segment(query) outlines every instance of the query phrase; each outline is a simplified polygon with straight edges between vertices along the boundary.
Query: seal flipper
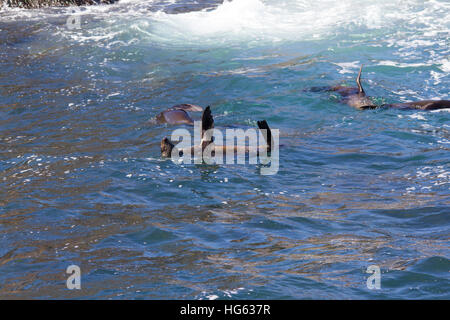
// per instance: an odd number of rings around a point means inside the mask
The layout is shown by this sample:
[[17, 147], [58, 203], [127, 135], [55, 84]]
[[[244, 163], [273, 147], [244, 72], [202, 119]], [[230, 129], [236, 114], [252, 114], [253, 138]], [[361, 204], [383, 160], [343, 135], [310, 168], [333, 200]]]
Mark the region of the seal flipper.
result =
[[302, 92], [323, 92], [334, 91], [332, 87], [328, 86], [322, 86], [320, 87], [313, 87], [307, 88], [302, 90]]
[[271, 130], [269, 126], [268, 125], [266, 120], [257, 121], [258, 127], [261, 131], [266, 141], [268, 151], [270, 152], [272, 148], [273, 144], [273, 142]]
[[174, 144], [166, 137], [162, 139], [161, 144], [161, 153], [162, 157], [171, 157], [171, 154], [174, 147]]
[[194, 121], [192, 119], [186, 111], [182, 109], [169, 109], [159, 114], [156, 118], [159, 123], [166, 123], [171, 125], [180, 124], [184, 124], [193, 125]]
[[169, 109], [177, 110], [181, 110], [195, 112], [199, 112], [203, 111], [203, 108], [201, 106], [190, 104], [179, 104], [174, 106], [173, 106]]
[[213, 142], [212, 132], [210, 130], [205, 136], [205, 132], [210, 129], [214, 129], [214, 120], [212, 116], [210, 106], [208, 106], [203, 113], [202, 118], [202, 146], [204, 147], [208, 144], [212, 142]]
[[365, 94], [365, 92], [361, 84], [361, 76], [363, 65], [364, 64], [362, 64], [359, 71], [356, 81], [357, 85], [358, 85], [359, 93], [364, 94]]

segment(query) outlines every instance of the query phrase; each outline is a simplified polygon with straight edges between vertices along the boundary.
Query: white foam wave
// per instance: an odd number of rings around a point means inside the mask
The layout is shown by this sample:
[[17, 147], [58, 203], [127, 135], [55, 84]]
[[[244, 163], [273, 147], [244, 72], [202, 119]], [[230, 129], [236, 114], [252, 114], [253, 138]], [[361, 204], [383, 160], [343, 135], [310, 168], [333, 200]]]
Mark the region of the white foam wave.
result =
[[156, 24], [151, 31], [161, 39], [168, 38], [172, 41], [189, 42], [223, 43], [230, 40], [259, 41], [263, 40], [276, 41], [319, 38], [331, 33], [338, 26], [352, 24], [364, 24], [368, 26], [378, 28], [379, 24], [375, 23], [377, 15], [372, 13], [382, 10], [374, 5], [366, 5], [360, 1], [337, 1], [324, 0], [312, 2], [308, 1], [285, 1], [236, 0], [225, 2], [215, 10], [211, 11], [192, 12], [174, 15], [167, 14], [162, 12], [157, 13], [154, 18]]
[[220, 44], [232, 40], [240, 40], [249, 42], [266, 40], [273, 41], [315, 39], [333, 35], [340, 29], [347, 29], [353, 27], [361, 27], [369, 29], [389, 28], [396, 29], [402, 25], [407, 29], [411, 27], [420, 25], [424, 33], [433, 34], [429, 39], [405, 39], [403, 46], [410, 46], [420, 47], [433, 45], [437, 33], [448, 32], [449, 25], [444, 23], [435, 23], [437, 17], [442, 21], [450, 21], [450, 4], [442, 1], [430, 1], [425, 4], [416, 0], [383, 0], [372, 3], [368, 1], [356, 0], [341, 1], [321, 0], [316, 1], [298, 0], [234, 0], [225, 2], [214, 10], [210, 11], [191, 12], [175, 15], [158, 12], [152, 19], [151, 33], [160, 40], [165, 38], [171, 42]]
[[[450, 29], [450, 2], [443, 0], [435, 0], [424, 2], [417, 0], [382, 0], [375, 2], [360, 0], [345, 0], [341, 1], [327, 0], [239, 0], [227, 1], [213, 9], [175, 14], [165, 13], [163, 4], [183, 3], [183, 0], [160, 1], [154, 0], [122, 0], [113, 5], [90, 6], [79, 8], [60, 8], [31, 10], [4, 8], [0, 9], [0, 22], [7, 20], [29, 20], [48, 19], [54, 17], [64, 18], [74, 14], [74, 9], [89, 22], [80, 30], [68, 30], [63, 26], [58, 26], [61, 32], [69, 35], [73, 40], [104, 39], [114, 41], [124, 33], [137, 34], [141, 39], [174, 45], [221, 45], [239, 42], [252, 43], [320, 39], [354, 30], [361, 37], [372, 37], [363, 30], [377, 29], [390, 30], [395, 39], [388, 36], [383, 41], [388, 45], [404, 48], [421, 50], [444, 40]], [[442, 60], [442, 52], [435, 58], [440, 59], [440, 69], [448, 73], [448, 60]], [[344, 65], [342, 71], [347, 72]]]

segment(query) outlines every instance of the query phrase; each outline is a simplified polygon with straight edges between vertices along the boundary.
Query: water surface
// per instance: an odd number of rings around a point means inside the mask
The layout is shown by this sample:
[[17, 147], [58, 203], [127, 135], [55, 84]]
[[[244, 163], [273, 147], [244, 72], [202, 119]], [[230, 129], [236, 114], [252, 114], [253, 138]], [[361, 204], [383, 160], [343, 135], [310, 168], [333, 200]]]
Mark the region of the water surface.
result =
[[[379, 104], [424, 99], [450, 99], [450, 4], [446, 1], [377, 1], [235, 0], [231, 2], [183, 0], [165, 1], [126, 1], [107, 6], [29, 10], [2, 8], [0, 16], [0, 298], [179, 299], [358, 299], [389, 298], [449, 299], [450, 112], [379, 110], [358, 111], [340, 103], [337, 95], [304, 91], [310, 87], [345, 83], [352, 86], [360, 65], [364, 64], [363, 82], [366, 90]], [[178, 165], [160, 157], [159, 142], [176, 128], [154, 123], [155, 115], [178, 102], [211, 105], [217, 126], [255, 127], [257, 120], [266, 119], [272, 128], [280, 129], [280, 171], [274, 176], [262, 176], [257, 165]], [[67, 290], [65, 269], [73, 263], [82, 269], [82, 290]], [[366, 268], [372, 264], [381, 267], [381, 290], [368, 290]], [[81, 29], [69, 29], [67, 20], [79, 17]]]

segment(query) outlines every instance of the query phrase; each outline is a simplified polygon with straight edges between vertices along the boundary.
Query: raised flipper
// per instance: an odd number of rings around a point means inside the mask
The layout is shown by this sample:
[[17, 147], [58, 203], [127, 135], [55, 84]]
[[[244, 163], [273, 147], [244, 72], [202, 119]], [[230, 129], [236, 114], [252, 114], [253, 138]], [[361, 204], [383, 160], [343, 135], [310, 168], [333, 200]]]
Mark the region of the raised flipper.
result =
[[271, 130], [269, 126], [268, 125], [266, 120], [257, 121], [258, 127], [261, 131], [266, 141], [268, 151], [270, 152], [272, 148], [273, 144], [273, 142]]
[[172, 149], [174, 148], [174, 144], [166, 137], [162, 139], [161, 144], [161, 153], [162, 157], [171, 157]]
[[202, 118], [202, 143], [203, 147], [212, 142], [213, 142], [212, 132], [208, 132], [210, 133], [205, 135], [206, 131], [214, 128], [214, 119], [213, 119], [211, 111], [210, 106], [208, 106], [203, 113]]
[[365, 94], [365, 92], [361, 84], [361, 77], [362, 69], [363, 65], [361, 65], [356, 81], [357, 85], [358, 85], [359, 93]]

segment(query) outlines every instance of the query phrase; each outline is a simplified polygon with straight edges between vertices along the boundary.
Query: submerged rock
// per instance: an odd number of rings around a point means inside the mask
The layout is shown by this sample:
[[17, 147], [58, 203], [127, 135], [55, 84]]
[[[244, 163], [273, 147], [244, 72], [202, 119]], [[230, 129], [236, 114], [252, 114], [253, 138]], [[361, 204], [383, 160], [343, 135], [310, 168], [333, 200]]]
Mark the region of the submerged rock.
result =
[[27, 8], [27, 9], [47, 7], [54, 6], [79, 6], [86, 5], [105, 4], [109, 4], [115, 2], [119, 0], [0, 0], [0, 6], [6, 5], [12, 7]]

